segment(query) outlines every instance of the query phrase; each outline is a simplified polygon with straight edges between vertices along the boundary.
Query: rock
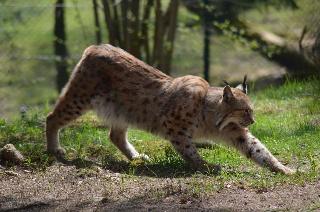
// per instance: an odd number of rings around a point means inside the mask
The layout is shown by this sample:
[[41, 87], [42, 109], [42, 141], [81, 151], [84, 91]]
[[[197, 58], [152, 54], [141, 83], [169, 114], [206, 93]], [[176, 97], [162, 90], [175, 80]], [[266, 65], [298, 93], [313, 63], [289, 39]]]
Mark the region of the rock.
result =
[[15, 148], [13, 144], [6, 144], [0, 151], [0, 159], [2, 162], [6, 162], [16, 164], [21, 164], [24, 160], [24, 156]]
[[16, 176], [16, 177], [20, 176], [19, 173], [12, 171], [8, 170], [4, 172], [6, 174], [10, 176]]

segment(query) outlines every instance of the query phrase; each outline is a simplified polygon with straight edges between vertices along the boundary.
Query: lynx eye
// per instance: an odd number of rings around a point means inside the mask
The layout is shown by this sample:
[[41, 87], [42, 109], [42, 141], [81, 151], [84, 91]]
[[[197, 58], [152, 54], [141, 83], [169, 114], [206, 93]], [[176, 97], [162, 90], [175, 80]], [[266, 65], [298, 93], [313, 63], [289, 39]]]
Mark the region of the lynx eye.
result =
[[248, 114], [249, 114], [250, 110], [249, 112], [249, 109], [245, 109], [245, 113]]

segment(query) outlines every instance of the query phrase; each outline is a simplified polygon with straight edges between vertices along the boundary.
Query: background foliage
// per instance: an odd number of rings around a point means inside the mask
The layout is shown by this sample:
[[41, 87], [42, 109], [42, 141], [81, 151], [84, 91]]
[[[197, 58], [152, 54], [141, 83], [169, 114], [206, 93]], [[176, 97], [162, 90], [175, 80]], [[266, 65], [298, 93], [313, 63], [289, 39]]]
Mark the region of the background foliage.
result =
[[[54, 0], [35, 1], [3, 0], [0, 3], [0, 98], [0, 116], [7, 118], [18, 114], [21, 106], [33, 107], [53, 103], [58, 94], [55, 88], [55, 81], [56, 73], [54, 63], [56, 57], [53, 50]], [[241, 36], [242, 31], [229, 24], [235, 19], [245, 21], [256, 28], [265, 30], [280, 36], [287, 42], [297, 45], [303, 26], [309, 26], [308, 35], [316, 34], [317, 24], [317, 1], [312, 0], [264, 1], [246, 1], [209, 1], [213, 6], [209, 7], [214, 19], [210, 43], [211, 50], [210, 61], [211, 84], [218, 85], [222, 80], [235, 81], [241, 80], [244, 74], [248, 74], [251, 81], [268, 76], [277, 76], [287, 73], [285, 69], [252, 49], [259, 44], [255, 40], [249, 42]], [[175, 42], [174, 47], [171, 71], [171, 75], [178, 76], [189, 74], [202, 76], [203, 34], [202, 16], [192, 11], [185, 6], [187, 2], [193, 3], [198, 1], [181, 1], [179, 8]], [[69, 53], [68, 62], [68, 72], [70, 73], [86, 47], [96, 42], [94, 23], [93, 5], [91, 1], [79, 0], [65, 0], [66, 43]], [[109, 43], [108, 31], [103, 19], [103, 5], [98, 1], [99, 5], [98, 10], [100, 15], [102, 43]], [[304, 41], [304, 46], [307, 51], [307, 45], [313, 38], [309, 36]], [[163, 1], [165, 6], [170, 1]]]

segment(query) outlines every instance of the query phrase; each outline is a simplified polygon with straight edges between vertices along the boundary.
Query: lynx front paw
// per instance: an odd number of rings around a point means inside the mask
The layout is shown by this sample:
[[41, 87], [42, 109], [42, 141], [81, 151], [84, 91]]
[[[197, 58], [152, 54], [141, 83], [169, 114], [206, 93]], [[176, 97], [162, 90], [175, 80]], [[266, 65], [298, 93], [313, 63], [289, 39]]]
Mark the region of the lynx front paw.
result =
[[282, 173], [288, 175], [292, 175], [296, 173], [296, 170], [292, 169], [289, 168], [284, 166], [280, 171]]
[[59, 148], [49, 149], [47, 150], [49, 154], [51, 154], [57, 158], [58, 159], [64, 158], [66, 154], [65, 148], [64, 150], [62, 147], [57, 147]]
[[132, 157], [132, 160], [137, 160], [150, 161], [150, 159], [148, 155], [144, 154], [139, 154], [137, 155]]

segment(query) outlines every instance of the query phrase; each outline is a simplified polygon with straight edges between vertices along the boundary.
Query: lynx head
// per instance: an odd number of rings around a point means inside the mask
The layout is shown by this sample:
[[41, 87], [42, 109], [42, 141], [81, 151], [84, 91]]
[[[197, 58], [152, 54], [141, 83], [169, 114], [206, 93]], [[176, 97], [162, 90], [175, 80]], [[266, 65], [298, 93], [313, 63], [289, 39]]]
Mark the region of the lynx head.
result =
[[216, 126], [221, 130], [229, 124], [232, 123], [239, 125], [241, 127], [246, 127], [254, 123], [253, 110], [251, 102], [247, 94], [247, 86], [246, 81], [247, 77], [245, 76], [242, 84], [239, 85], [235, 88], [231, 88], [229, 84], [225, 82], [227, 85], [223, 88], [223, 92], [222, 97], [220, 101], [220, 111], [219, 118], [216, 123]]

